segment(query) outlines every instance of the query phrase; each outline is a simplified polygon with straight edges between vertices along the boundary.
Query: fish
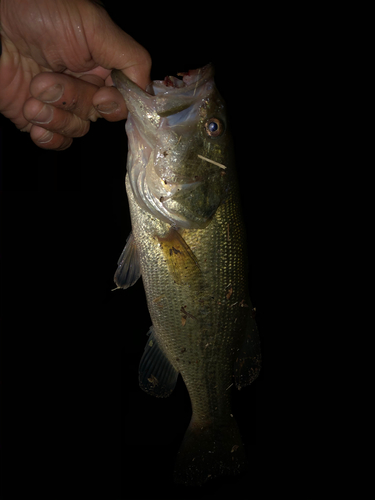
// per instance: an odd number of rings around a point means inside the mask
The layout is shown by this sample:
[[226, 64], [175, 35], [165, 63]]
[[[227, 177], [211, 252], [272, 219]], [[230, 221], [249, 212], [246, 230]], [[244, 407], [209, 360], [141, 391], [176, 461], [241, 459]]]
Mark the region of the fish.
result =
[[125, 127], [128, 140], [127, 172], [125, 182], [130, 211], [132, 229], [119, 260], [114, 280], [118, 288], [129, 288], [142, 276], [151, 322], [146, 344], [139, 366], [139, 382], [141, 389], [153, 396], [163, 398], [171, 395], [180, 374], [188, 390], [193, 413], [175, 461], [174, 482], [188, 485], [203, 485], [207, 480], [225, 475], [235, 475], [247, 469], [248, 463], [240, 432], [231, 407], [231, 388], [234, 384], [239, 389], [252, 383], [258, 376], [261, 366], [261, 354], [259, 336], [248, 289], [246, 236], [243, 216], [241, 211], [232, 140], [227, 120], [226, 105], [215, 84], [213, 64], [153, 81], [144, 91], [119, 70], [112, 70], [112, 81], [123, 96], [129, 112]]

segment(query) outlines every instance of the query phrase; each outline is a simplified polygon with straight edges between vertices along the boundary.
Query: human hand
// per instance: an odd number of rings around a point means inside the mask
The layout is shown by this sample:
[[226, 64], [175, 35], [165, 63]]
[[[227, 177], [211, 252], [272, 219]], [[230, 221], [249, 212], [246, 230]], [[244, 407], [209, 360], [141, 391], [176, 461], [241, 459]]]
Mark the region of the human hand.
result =
[[110, 121], [116, 121], [126, 118], [127, 111], [123, 98], [117, 89], [113, 87], [110, 75], [112, 68], [120, 69], [144, 89], [149, 84], [151, 61], [148, 52], [114, 23], [102, 7], [89, 0], [0, 0], [0, 12], [2, 52], [0, 59], [0, 112], [11, 120], [20, 130], [30, 132], [31, 139], [39, 146], [46, 149], [64, 150], [70, 146], [73, 138], [82, 136], [88, 132], [91, 123], [102, 117]]

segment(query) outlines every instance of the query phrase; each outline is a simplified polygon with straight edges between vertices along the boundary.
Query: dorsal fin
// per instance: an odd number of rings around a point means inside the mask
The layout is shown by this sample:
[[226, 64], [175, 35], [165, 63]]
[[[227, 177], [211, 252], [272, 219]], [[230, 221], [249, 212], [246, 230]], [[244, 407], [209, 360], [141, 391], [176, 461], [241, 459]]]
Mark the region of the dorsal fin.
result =
[[134, 238], [132, 233], [130, 233], [123, 251], [122, 252], [118, 261], [118, 266], [116, 272], [114, 276], [114, 281], [118, 288], [123, 288], [125, 289], [133, 285], [138, 279], [141, 275], [139, 254], [136, 245]]

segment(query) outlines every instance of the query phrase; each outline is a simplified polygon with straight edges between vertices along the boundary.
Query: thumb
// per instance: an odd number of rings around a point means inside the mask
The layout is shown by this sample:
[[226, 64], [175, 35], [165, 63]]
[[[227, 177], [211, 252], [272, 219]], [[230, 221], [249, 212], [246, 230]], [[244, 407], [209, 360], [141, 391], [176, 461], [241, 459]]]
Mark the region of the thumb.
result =
[[107, 69], [118, 69], [122, 71], [132, 80], [145, 90], [150, 81], [151, 58], [147, 50], [126, 33], [116, 24], [112, 20], [107, 12], [101, 7], [93, 4], [93, 18], [85, 27], [85, 32], [92, 58], [99, 65]]

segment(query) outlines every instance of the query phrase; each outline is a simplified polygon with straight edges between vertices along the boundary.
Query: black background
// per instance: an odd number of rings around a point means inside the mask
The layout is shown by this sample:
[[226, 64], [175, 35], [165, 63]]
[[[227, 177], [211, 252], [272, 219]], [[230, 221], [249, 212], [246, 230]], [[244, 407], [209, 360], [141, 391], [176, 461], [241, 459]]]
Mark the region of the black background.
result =
[[[170, 398], [160, 401], [140, 391], [138, 384], [138, 364], [142, 354], [150, 322], [141, 281], [127, 291], [111, 291], [117, 261], [131, 228], [124, 182], [127, 146], [123, 122], [111, 123], [101, 120], [91, 126], [90, 132], [62, 153], [38, 149], [27, 136], [0, 115], [2, 223], [2, 331], [4, 476], [11, 479], [13, 499], [20, 488], [52, 497], [58, 493], [109, 498], [215, 498], [220, 493], [250, 498], [253, 488], [269, 486], [271, 465], [286, 451], [275, 444], [282, 438], [282, 396], [274, 384], [285, 376], [275, 369], [276, 349], [291, 314], [287, 283], [280, 283], [279, 273], [284, 270], [282, 252], [289, 229], [288, 213], [295, 207], [282, 192], [292, 173], [284, 164], [291, 164], [286, 102], [283, 94], [285, 73], [290, 62], [288, 54], [288, 35], [280, 32], [276, 12], [236, 9], [235, 3], [226, 10], [215, 4], [204, 10], [198, 5], [157, 4], [152, 8], [139, 4], [121, 9], [118, 1], [105, 3], [113, 19], [149, 51], [153, 59], [152, 80], [214, 62], [217, 86], [227, 103], [232, 132], [234, 136], [243, 210], [247, 227], [250, 292], [257, 314], [263, 352], [263, 368], [259, 379], [249, 388], [233, 392], [234, 412], [242, 432], [251, 465], [249, 473], [235, 480], [218, 480], [198, 491], [172, 485], [173, 462], [190, 418], [190, 405], [186, 390], [181, 380]], [[279, 332], [274, 327], [280, 322], [283, 326]]]

